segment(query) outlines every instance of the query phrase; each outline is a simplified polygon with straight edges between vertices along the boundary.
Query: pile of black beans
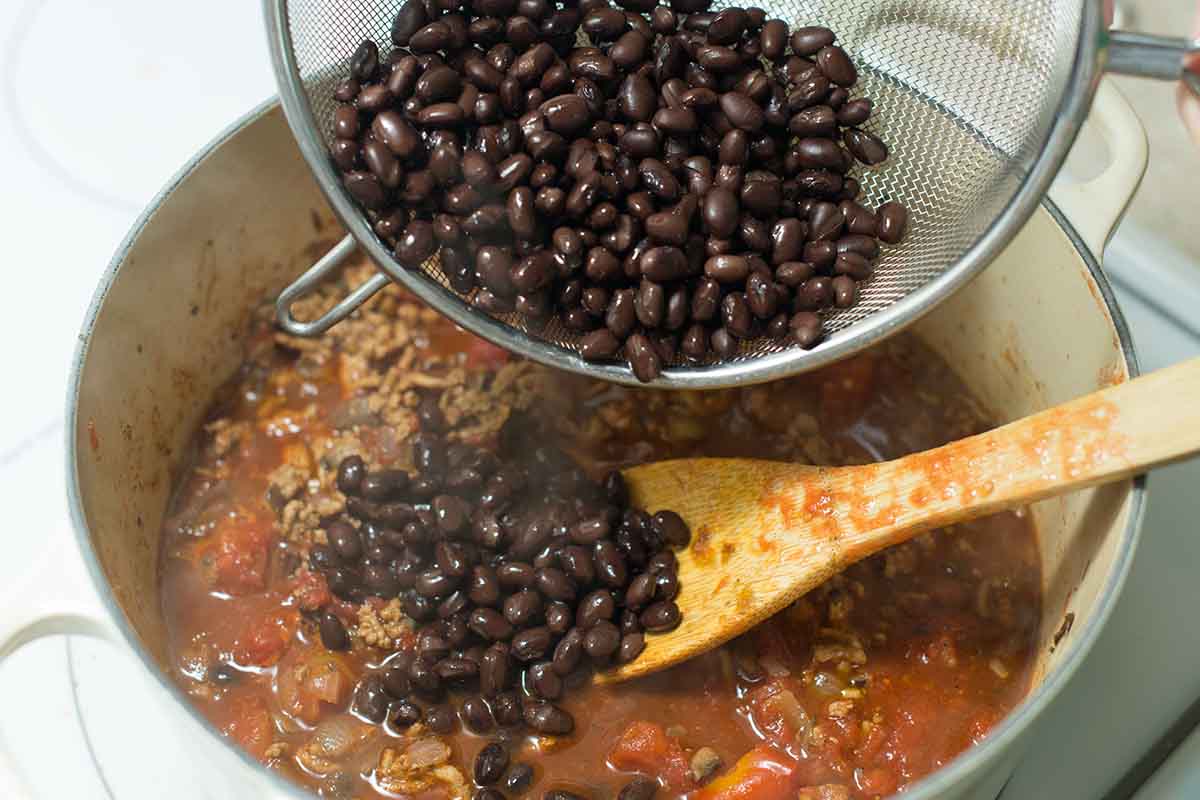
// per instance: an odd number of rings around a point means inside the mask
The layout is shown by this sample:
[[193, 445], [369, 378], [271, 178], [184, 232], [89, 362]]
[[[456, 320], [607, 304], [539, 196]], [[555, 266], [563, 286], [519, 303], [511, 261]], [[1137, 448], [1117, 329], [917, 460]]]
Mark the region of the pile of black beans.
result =
[[[488, 449], [448, 442], [432, 432], [417, 434], [412, 447], [416, 471], [367, 470], [360, 456], [347, 456], [338, 467], [337, 486], [347, 497], [347, 515], [326, 526], [327, 544], [310, 548], [311, 567], [323, 573], [334, 595], [355, 603], [368, 597], [399, 598], [405, 614], [417, 623], [415, 648], [391, 656], [386, 670], [368, 675], [355, 691], [354, 708], [363, 718], [403, 728], [423, 719], [434, 732], [453, 727], [457, 714], [445, 701], [447, 690], [457, 697], [463, 725], [478, 733], [523, 723], [542, 734], [564, 735], [574, 730], [571, 714], [554, 704], [569, 687], [587, 682], [592, 670], [631, 662], [645, 649], [645, 633], [667, 632], [679, 625], [677, 562], [672, 549], [687, 545], [691, 534], [680, 516], [667, 509], [652, 515], [630, 506], [626, 485], [618, 471], [595, 482], [561, 451], [551, 446], [533, 447], [526, 423], [516, 419], [501, 432], [503, 459]], [[324, 611], [318, 620], [322, 642], [331, 649], [346, 649], [350, 640], [337, 616]]]
[[[489, 314], [519, 312], [535, 331], [552, 319], [581, 336], [580, 353], [588, 360], [627, 359], [639, 379], [652, 381], [669, 362], [706, 363], [736, 356], [743, 341], [765, 336], [812, 347], [822, 336], [822, 310], [853, 306], [884, 244], [902, 240], [908, 211], [895, 201], [872, 210], [857, 202], [861, 184], [850, 172], [856, 161], [873, 167], [889, 157], [885, 143], [861, 127], [872, 115], [872, 100], [853, 96], [858, 70], [827, 27], [790, 27], [757, 7], [708, 12], [712, 0], [672, 0], [670, 7], [647, 0], [564, 0], [406, 0], [395, 19], [390, 54], [365, 40], [351, 57], [350, 74], [335, 90], [333, 158], [351, 192], [402, 265], [415, 269], [440, 250], [442, 268], [453, 288]], [[577, 31], [586, 34], [593, 46], [577, 46]]]

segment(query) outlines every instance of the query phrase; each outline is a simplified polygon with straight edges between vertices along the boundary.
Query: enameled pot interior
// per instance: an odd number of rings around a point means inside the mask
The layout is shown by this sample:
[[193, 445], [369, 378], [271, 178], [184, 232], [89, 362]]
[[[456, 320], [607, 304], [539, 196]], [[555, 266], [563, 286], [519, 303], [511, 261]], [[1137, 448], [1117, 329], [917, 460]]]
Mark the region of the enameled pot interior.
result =
[[[241, 336], [252, 310], [301, 272], [342, 236], [294, 146], [279, 109], [271, 106], [231, 129], [170, 185], [119, 252], [94, 307], [76, 378], [75, 473], [85, 536], [139, 649], [164, 672], [167, 668], [166, 634], [159, 606], [158, 565], [159, 533], [175, 481], [187, 463], [189, 444], [215, 392], [243, 360]], [[1007, 421], [1129, 377], [1131, 361], [1105, 291], [1065, 229], [1043, 208], [991, 269], [917, 325], [915, 331], [954, 366], [997, 421]], [[979, 751], [1005, 744], [1045, 701], [1067, 671], [1071, 670], [1107, 613], [1132, 551], [1141, 491], [1129, 481], [1039, 503], [1033, 510], [1039, 530], [1045, 577], [1045, 599], [1034, 691]], [[913, 797], [941, 782], [937, 776], [908, 792]]]

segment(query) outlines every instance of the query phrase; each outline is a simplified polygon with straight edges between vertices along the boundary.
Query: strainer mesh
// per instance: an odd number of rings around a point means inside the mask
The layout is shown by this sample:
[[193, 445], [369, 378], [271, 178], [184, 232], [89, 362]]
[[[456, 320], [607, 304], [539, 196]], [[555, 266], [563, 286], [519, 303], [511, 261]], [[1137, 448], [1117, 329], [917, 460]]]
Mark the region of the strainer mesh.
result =
[[[818, 24], [832, 28], [859, 68], [860, 80], [853, 94], [872, 98], [876, 110], [866, 127], [890, 146], [890, 159], [878, 168], [857, 170], [867, 206], [897, 199], [910, 210], [909, 233], [901, 245], [886, 248], [856, 307], [829, 312], [825, 326], [832, 336], [913, 292], [952, 267], [984, 233], [1017, 192], [1021, 181], [1043, 148], [1068, 85], [1081, 28], [1084, 0], [793, 0], [789, 2], [759, 2], [769, 16], [786, 20], [793, 27]], [[346, 72], [350, 54], [363, 39], [373, 39], [385, 54], [390, 48], [390, 25], [401, 0], [286, 0], [286, 17], [291, 47], [316, 126], [327, 145], [332, 141], [333, 86]], [[532, 336], [575, 350], [578, 336], [554, 324]], [[763, 339], [743, 345], [739, 360], [787, 349], [790, 344]], [[424, 266], [426, 274], [443, 286], [449, 286], [435, 259]], [[752, 3], [717, 0], [713, 9]], [[523, 336], [520, 318], [505, 319]]]

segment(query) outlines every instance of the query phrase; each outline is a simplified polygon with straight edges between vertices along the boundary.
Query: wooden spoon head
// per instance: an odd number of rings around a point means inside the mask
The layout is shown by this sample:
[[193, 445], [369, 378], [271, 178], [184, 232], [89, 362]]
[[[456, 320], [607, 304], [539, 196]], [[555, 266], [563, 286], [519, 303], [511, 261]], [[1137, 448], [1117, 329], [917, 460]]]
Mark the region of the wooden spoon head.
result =
[[[669, 633], [647, 634], [645, 650], [633, 663], [596, 675], [601, 683], [619, 682], [661, 670], [720, 645], [772, 616], [804, 593], [821, 584], [842, 568], [839, 544], [822, 523], [821, 491], [797, 491], [798, 482], [820, 487], [827, 469], [758, 460], [700, 458], [658, 462], [629, 469], [623, 473], [634, 505], [652, 513], [666, 508], [679, 513], [691, 530], [691, 544], [678, 552], [680, 593], [676, 601], [682, 613], [681, 625]], [[796, 497], [806, 498], [798, 508]]]

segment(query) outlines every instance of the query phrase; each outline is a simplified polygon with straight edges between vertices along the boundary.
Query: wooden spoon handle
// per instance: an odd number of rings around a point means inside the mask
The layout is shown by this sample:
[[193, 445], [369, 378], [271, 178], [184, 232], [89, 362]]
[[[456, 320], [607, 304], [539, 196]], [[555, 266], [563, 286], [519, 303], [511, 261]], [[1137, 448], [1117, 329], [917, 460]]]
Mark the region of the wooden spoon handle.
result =
[[[860, 495], [856, 502], [841, 494], [853, 487], [835, 486], [841, 498], [829, 501], [854, 524], [840, 526], [838, 539], [846, 559], [852, 561], [925, 530], [981, 516], [991, 512], [1115, 480], [1200, 452], [1200, 357], [1066, 403], [999, 428], [928, 451], [881, 464], [854, 469], [847, 477], [859, 484]], [[858, 507], [849, 509], [842, 498]]]

